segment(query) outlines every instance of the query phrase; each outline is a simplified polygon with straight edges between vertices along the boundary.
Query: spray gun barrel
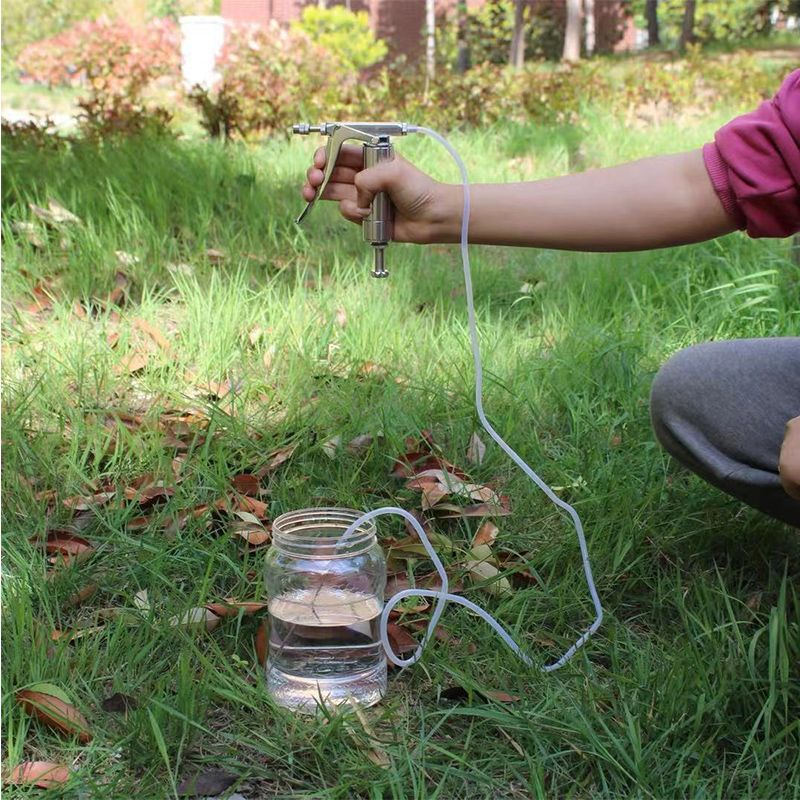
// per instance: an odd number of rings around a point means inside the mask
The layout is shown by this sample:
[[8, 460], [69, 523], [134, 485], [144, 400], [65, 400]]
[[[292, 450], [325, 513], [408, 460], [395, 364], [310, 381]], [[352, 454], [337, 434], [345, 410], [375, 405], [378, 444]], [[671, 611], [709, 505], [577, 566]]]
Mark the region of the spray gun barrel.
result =
[[[406, 135], [409, 131], [408, 123], [364, 122], [342, 123], [330, 122], [317, 125], [302, 123], [293, 125], [293, 134], [305, 135], [319, 133], [329, 137], [326, 146], [326, 160], [323, 179], [313, 200], [309, 202], [296, 222], [302, 223], [324, 191], [330, 179], [343, 144], [349, 140], [361, 141], [363, 145], [363, 167], [367, 168], [393, 159], [395, 151], [390, 137]], [[374, 257], [373, 277], [386, 278], [389, 274], [385, 267], [385, 251], [393, 236], [394, 208], [387, 193], [381, 192], [374, 197], [369, 215], [362, 222], [363, 239], [372, 246]]]

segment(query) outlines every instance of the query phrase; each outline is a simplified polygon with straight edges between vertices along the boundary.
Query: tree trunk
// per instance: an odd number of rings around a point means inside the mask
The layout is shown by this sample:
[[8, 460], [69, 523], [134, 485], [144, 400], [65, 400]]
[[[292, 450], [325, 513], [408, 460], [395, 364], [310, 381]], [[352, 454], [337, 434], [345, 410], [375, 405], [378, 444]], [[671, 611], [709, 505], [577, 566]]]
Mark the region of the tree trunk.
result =
[[514, 19], [512, 36], [509, 55], [509, 65], [513, 68], [517, 69], [522, 68], [524, 63], [525, 47], [525, 22], [524, 18], [525, 6], [525, 0], [514, 0]]
[[587, 56], [591, 56], [595, 52], [596, 42], [595, 15], [595, 0], [584, 0], [585, 28], [585, 51]]
[[429, 81], [435, 77], [435, 0], [426, 0], [426, 76]]
[[580, 59], [581, 41], [581, 0], [566, 0], [566, 25], [562, 58], [566, 61], [576, 61]]
[[648, 46], [652, 47], [660, 44], [658, 13], [658, 0], [647, 0], [646, 6], [646, 10], [648, 34]]
[[679, 48], [681, 52], [685, 51], [687, 44], [692, 43], [694, 40], [695, 12], [696, 8], [696, 0], [686, 0], [682, 25], [682, 30], [679, 44]]
[[458, 33], [458, 39], [456, 69], [457, 73], [463, 74], [470, 68], [469, 24], [467, 4], [466, 0], [459, 0], [457, 7]]

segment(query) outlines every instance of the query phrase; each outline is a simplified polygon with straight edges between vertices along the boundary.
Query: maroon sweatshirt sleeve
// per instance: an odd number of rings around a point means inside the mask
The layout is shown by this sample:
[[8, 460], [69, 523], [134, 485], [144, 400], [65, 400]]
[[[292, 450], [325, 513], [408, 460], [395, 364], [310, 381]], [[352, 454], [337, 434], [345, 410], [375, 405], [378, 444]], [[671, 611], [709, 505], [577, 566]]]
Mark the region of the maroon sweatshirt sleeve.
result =
[[800, 69], [788, 76], [773, 99], [763, 103], [754, 111], [735, 119], [716, 132], [714, 143], [706, 144], [703, 149], [705, 164], [715, 190], [724, 208], [740, 229], [746, 229], [750, 237], [787, 237], [800, 230]]

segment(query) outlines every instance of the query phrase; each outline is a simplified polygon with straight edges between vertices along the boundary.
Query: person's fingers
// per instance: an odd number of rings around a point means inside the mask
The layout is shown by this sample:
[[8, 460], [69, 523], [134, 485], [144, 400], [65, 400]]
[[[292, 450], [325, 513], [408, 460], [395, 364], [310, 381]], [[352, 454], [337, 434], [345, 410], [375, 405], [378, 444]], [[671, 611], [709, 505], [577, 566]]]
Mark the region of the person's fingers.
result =
[[329, 183], [322, 195], [322, 199], [335, 201], [344, 200], [356, 200], [356, 189], [352, 184], [340, 183]]
[[[362, 168], [363, 164], [363, 154], [362, 147], [358, 145], [343, 145], [340, 151], [337, 161], [337, 166], [349, 167], [357, 170]], [[321, 147], [314, 153], [314, 166], [320, 169], [324, 168], [326, 161], [325, 148]]]
[[349, 221], [356, 223], [361, 223], [366, 215], [370, 212], [368, 209], [359, 208], [355, 199], [342, 199], [339, 204], [339, 209], [342, 216]]
[[[329, 182], [349, 183], [352, 184], [357, 173], [353, 168], [347, 167], [336, 167], [333, 171]], [[313, 187], [320, 186], [324, 178], [323, 171], [312, 166], [307, 171], [307, 180], [309, 185]]]
[[[356, 200], [356, 189], [352, 183], [331, 182], [326, 187], [322, 195], [321, 199], [338, 201], [344, 199]], [[307, 202], [311, 202], [316, 196], [318, 188], [305, 183], [302, 189], [302, 197]]]
[[357, 190], [357, 198], [358, 206], [363, 209], [369, 208], [375, 195], [380, 192], [390, 190], [395, 183], [398, 173], [399, 161], [396, 159], [390, 162], [383, 163], [357, 173], [353, 179]]

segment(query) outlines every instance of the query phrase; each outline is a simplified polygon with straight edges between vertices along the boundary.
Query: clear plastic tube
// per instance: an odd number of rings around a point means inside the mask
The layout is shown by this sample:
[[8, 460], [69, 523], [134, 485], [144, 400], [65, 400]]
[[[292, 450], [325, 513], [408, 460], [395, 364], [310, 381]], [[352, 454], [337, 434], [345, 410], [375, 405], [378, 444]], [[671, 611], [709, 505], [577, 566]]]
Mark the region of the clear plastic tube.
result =
[[[532, 661], [502, 626], [485, 610], [465, 598], [450, 593], [446, 571], [418, 520], [407, 511], [396, 507], [384, 507], [366, 513], [353, 523], [343, 534], [341, 541], [345, 540], [356, 531], [361, 524], [375, 517], [391, 514], [402, 516], [412, 525], [427, 551], [441, 579], [441, 590], [409, 589], [395, 594], [384, 607], [380, 622], [380, 635], [388, 659], [397, 666], [406, 667], [416, 663], [422, 655], [424, 647], [433, 635], [447, 603], [452, 602], [465, 606], [481, 616], [498, 634], [510, 649], [517, 654], [526, 665], [534, 666]], [[583, 527], [579, 516], [574, 507], [557, 496], [552, 490], [516, 452], [507, 444], [487, 420], [483, 407], [483, 373], [476, 325], [468, 245], [468, 232], [470, 209], [470, 189], [466, 167], [457, 152], [445, 138], [434, 130], [420, 126], [409, 126], [409, 132], [423, 133], [435, 139], [447, 150], [459, 167], [463, 189], [463, 208], [460, 243], [468, 312], [468, 318], [475, 373], [475, 402], [480, 422], [490, 436], [557, 507], [567, 512], [573, 523], [577, 533], [586, 581], [596, 614], [595, 619], [579, 638], [556, 660], [541, 667], [544, 672], [556, 670], [565, 664], [602, 624], [603, 611], [593, 578]], [[400, 659], [393, 652], [387, 631], [390, 612], [398, 602], [408, 596], [421, 596], [435, 598], [436, 602], [430, 622], [420, 647], [407, 659]]]

